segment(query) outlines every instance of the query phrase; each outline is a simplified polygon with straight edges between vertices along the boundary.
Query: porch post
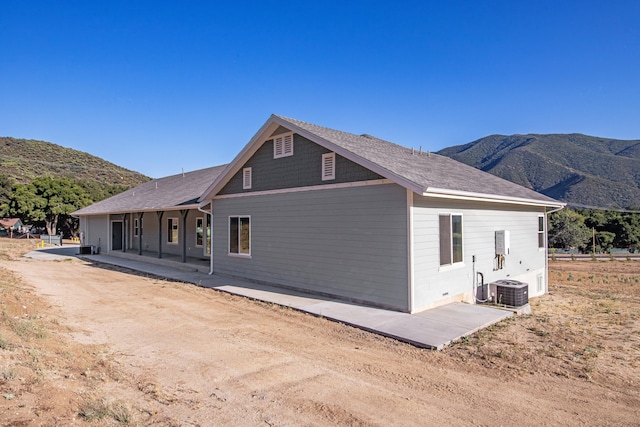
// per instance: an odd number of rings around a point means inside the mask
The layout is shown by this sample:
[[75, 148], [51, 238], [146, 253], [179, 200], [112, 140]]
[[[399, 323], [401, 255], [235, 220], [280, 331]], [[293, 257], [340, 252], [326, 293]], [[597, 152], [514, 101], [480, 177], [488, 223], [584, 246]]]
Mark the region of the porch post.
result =
[[138, 240], [139, 240], [138, 244], [139, 248], [138, 251], [138, 255], [142, 255], [142, 236], [143, 230], [142, 223], [144, 212], [139, 213], [138, 236]]
[[157, 211], [158, 221], [158, 241], [159, 245], [158, 248], [158, 258], [162, 258], [162, 226], [163, 228], [162, 220], [164, 213], [164, 211]]
[[182, 222], [182, 263], [186, 263], [187, 259], [186, 250], [187, 252], [186, 235], [187, 235], [186, 230], [187, 218], [188, 210], [182, 210], [180, 211]]
[[127, 231], [128, 229], [128, 225], [129, 213], [125, 213], [123, 216], [123, 241], [124, 239], [123, 246], [123, 250], [122, 248], [123, 253], [126, 253], [128, 242], [128, 235]]

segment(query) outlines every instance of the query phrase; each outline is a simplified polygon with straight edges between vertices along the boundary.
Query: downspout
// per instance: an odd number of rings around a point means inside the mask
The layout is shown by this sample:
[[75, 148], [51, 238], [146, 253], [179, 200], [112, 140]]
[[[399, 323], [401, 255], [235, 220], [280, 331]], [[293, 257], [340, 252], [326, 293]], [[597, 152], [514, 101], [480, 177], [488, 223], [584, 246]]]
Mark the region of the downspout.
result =
[[[213, 218], [212, 199], [210, 202], [211, 210], [209, 211], [202, 209], [200, 205], [199, 204], [197, 208], [199, 211], [209, 215], [210, 217], [210, 225], [211, 229], [210, 242], [209, 241], [210, 247], [210, 270], [208, 274], [209, 275], [213, 275], [214, 270], [213, 255]], [[206, 223], [205, 221], [205, 225], [206, 227]]]

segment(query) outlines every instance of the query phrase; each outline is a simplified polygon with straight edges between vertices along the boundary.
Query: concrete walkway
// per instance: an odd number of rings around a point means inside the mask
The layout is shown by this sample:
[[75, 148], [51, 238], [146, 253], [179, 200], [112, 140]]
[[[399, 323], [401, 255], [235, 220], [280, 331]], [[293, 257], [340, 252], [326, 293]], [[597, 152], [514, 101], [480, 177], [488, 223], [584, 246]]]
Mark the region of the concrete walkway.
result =
[[[452, 342], [514, 315], [509, 311], [484, 306], [459, 303], [454, 303], [417, 313], [409, 314], [370, 307], [310, 294], [241, 280], [194, 271], [183, 271], [147, 262], [102, 255], [80, 256], [87, 261], [111, 264], [169, 279], [176, 280], [289, 307], [413, 344], [420, 347], [440, 350]], [[77, 256], [78, 246], [65, 246], [61, 247], [38, 249], [29, 253], [24, 256], [36, 259], [57, 259]]]

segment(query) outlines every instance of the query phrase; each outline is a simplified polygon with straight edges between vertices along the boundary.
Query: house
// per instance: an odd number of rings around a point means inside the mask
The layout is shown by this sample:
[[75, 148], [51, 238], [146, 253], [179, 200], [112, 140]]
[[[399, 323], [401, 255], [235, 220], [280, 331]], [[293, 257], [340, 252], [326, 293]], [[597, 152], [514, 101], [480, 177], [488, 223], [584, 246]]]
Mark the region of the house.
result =
[[0, 218], [0, 233], [13, 237], [13, 233], [17, 232], [21, 232], [24, 226], [22, 222], [19, 218]]
[[152, 255], [158, 258], [168, 255], [178, 256], [184, 263], [189, 258], [209, 258], [210, 216], [198, 210], [198, 199], [210, 184], [224, 170], [225, 166], [218, 166], [152, 180], [109, 198], [74, 212], [73, 215], [80, 218], [81, 246], [93, 246], [95, 250], [114, 255], [128, 253]]
[[[96, 245], [96, 238], [109, 241], [108, 252], [132, 249], [181, 253], [183, 261], [193, 253], [199, 230], [210, 225], [210, 244], [203, 242], [202, 256], [210, 258], [210, 272], [404, 312], [416, 312], [454, 301], [476, 302], [479, 284], [508, 279], [528, 283], [528, 296], [541, 295], [547, 291], [546, 214], [565, 206], [558, 201], [443, 156], [404, 147], [367, 135], [354, 135], [273, 114], [231, 163], [188, 178], [176, 176], [153, 181], [77, 212], [87, 244]], [[188, 202], [166, 196], [165, 192], [188, 192]], [[144, 237], [135, 238], [137, 218], [140, 225], [144, 216]], [[147, 203], [138, 203], [136, 198], [144, 198]]]

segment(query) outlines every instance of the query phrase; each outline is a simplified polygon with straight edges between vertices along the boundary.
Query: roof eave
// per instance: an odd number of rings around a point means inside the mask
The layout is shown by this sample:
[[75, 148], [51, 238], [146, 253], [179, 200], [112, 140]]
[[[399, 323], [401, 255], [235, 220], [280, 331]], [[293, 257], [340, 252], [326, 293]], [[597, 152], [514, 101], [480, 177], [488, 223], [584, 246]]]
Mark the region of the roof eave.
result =
[[567, 204], [562, 202], [549, 200], [550, 201], [522, 198], [490, 194], [470, 192], [437, 188], [429, 187], [421, 194], [425, 197], [444, 198], [463, 200], [469, 200], [493, 203], [505, 203], [522, 205], [557, 208], [564, 208]]
[[83, 216], [108, 215], [112, 214], [116, 215], [130, 213], [135, 213], [165, 211], [178, 211], [186, 209], [197, 209], [199, 205], [198, 203], [192, 203], [178, 206], [164, 207], [153, 207], [138, 209], [119, 210], [113, 211], [104, 211], [98, 212], [82, 213], [78, 214], [79, 210], [70, 214], [72, 216], [77, 218]]
[[261, 145], [259, 142], [263, 139], [263, 135], [275, 122], [275, 117], [273, 114], [258, 131], [254, 135], [251, 139], [240, 152], [205, 191], [198, 199], [198, 206], [206, 205], [208, 200], [220, 191], [245, 162], [254, 154]]

